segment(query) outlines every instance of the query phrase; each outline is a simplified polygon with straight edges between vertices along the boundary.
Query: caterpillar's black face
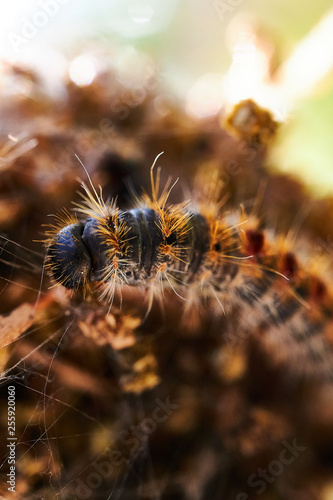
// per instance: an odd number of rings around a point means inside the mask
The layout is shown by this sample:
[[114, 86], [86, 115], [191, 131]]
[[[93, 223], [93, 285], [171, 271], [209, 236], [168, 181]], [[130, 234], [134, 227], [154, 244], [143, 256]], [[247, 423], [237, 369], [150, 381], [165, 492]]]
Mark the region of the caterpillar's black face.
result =
[[84, 228], [84, 224], [78, 223], [66, 226], [57, 233], [47, 251], [47, 265], [53, 278], [67, 288], [77, 290], [83, 288], [90, 280], [90, 275], [92, 267], [92, 262], [90, 254], [82, 239], [82, 235]]

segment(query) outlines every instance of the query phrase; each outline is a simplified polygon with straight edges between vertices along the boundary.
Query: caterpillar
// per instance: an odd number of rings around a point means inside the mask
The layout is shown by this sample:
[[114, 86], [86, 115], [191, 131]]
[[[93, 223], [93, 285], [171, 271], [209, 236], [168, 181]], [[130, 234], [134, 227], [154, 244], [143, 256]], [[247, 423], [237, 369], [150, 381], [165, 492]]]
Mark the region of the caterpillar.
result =
[[136, 208], [121, 211], [114, 201], [104, 201], [101, 188], [99, 195], [91, 182], [92, 191], [83, 183], [82, 203], [77, 204], [77, 211], [86, 218], [83, 222], [66, 212], [48, 232], [46, 266], [55, 282], [75, 291], [89, 288], [90, 283], [97, 282], [101, 300], [105, 299], [112, 305], [114, 296], [124, 285], [135, 286], [148, 290], [149, 310], [155, 296], [163, 303], [164, 289], [171, 289], [184, 301], [183, 312], [187, 319], [194, 315], [196, 310], [207, 307], [216, 314], [227, 314], [231, 311], [238, 311], [239, 326], [258, 338], [267, 347], [274, 346], [275, 357], [280, 361], [286, 361], [300, 374], [315, 374], [332, 381], [332, 335], [333, 297], [329, 286], [293, 249], [296, 243], [289, 238], [280, 239], [261, 226], [260, 219], [254, 212], [247, 214], [243, 206], [238, 213], [231, 213], [224, 209], [224, 203], [213, 200], [214, 196], [194, 208], [189, 201], [176, 204], [167, 204], [173, 186], [170, 179], [160, 193], [160, 169], [154, 180], [154, 168], [157, 157], [151, 169], [152, 196], [145, 194], [136, 200]]

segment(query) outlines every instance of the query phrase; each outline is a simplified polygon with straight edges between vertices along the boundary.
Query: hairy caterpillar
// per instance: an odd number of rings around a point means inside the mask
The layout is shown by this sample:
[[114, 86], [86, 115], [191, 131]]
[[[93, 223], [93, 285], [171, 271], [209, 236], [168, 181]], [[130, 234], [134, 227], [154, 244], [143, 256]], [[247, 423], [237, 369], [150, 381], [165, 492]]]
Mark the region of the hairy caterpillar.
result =
[[170, 288], [184, 300], [184, 313], [188, 317], [203, 305], [217, 311], [238, 310], [242, 328], [257, 336], [267, 345], [278, 345], [275, 356], [280, 359], [297, 362], [296, 371], [317, 374], [331, 380], [333, 374], [331, 361], [333, 300], [328, 284], [307, 268], [293, 252], [291, 242], [281, 242], [261, 228], [259, 219], [253, 214], [247, 215], [243, 208], [238, 215], [224, 211], [223, 202], [217, 203], [208, 199], [197, 211], [187, 202], [168, 206], [168, 199], [171, 191], [170, 180], [160, 194], [160, 172], [155, 181], [153, 171], [157, 157], [151, 170], [152, 196], [144, 195], [135, 208], [124, 211], [119, 209], [114, 201], [105, 202], [92, 185], [92, 193], [84, 183], [83, 203], [78, 205], [78, 211], [88, 218], [82, 222], [68, 214], [48, 233], [47, 267], [53, 279], [67, 288], [75, 290], [88, 288], [90, 282], [98, 282], [101, 300], [105, 298], [112, 304], [115, 292], [124, 285], [145, 287], [149, 291], [150, 307], [154, 296], [162, 298], [161, 289]]

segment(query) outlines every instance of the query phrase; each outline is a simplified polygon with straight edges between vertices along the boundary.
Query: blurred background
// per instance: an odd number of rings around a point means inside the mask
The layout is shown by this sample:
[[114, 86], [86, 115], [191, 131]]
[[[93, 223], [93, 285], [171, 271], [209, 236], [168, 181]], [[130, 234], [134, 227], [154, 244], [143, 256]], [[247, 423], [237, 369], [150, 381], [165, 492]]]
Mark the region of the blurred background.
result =
[[[143, 68], [158, 68], [160, 82], [181, 101], [189, 114], [199, 118], [213, 115], [243, 98], [251, 97], [274, 112], [276, 118], [285, 123], [269, 154], [268, 163], [274, 168], [297, 174], [312, 191], [324, 195], [330, 195], [333, 187], [331, 120], [333, 105], [332, 67], [333, 63], [333, 12], [330, 0], [300, 2], [295, 0], [171, 0], [164, 2], [153, 0], [13, 0], [3, 5], [0, 21], [0, 55], [2, 60], [43, 69], [51, 93], [55, 95], [58, 90], [55, 81], [70, 68], [70, 77], [77, 85], [89, 85], [97, 70], [96, 50], [90, 57], [89, 48], [103, 47], [103, 60], [116, 67], [118, 75], [128, 79], [132, 69], [138, 76]], [[87, 53], [82, 55], [83, 45]]]
[[[161, 187], [169, 176], [181, 178], [170, 195], [171, 202], [192, 198], [219, 173], [214, 202], [224, 199], [223, 211], [244, 205], [249, 214], [260, 205], [260, 222], [280, 235], [282, 257], [289, 246], [314, 278], [316, 297], [329, 287], [333, 241], [333, 180], [331, 131], [333, 46], [333, 9], [330, 1], [262, 0], [79, 0], [11, 0], [0, 7], [0, 306], [5, 334], [0, 355], [0, 367], [4, 374], [0, 397], [6, 401], [8, 380], [17, 385], [18, 498], [89, 498], [76, 495], [79, 484], [97, 476], [92, 467], [106, 458], [106, 442], [129, 459], [95, 487], [91, 498], [158, 499], [249, 499], [255, 493], [248, 481], [255, 471], [277, 461], [283, 443], [296, 441], [307, 449], [290, 469], [269, 483], [262, 500], [333, 500], [333, 387], [318, 384], [316, 376], [298, 384], [295, 373], [308, 367], [297, 349], [278, 341], [266, 344], [249, 332], [261, 319], [255, 307], [247, 318], [237, 307], [227, 316], [211, 315], [211, 309], [191, 310], [191, 321], [180, 321], [182, 298], [172, 293], [165, 301], [165, 316], [156, 303], [148, 317], [144, 295], [126, 288], [121, 310], [101, 304], [93, 292], [84, 301], [79, 293], [72, 297], [61, 287], [50, 286], [46, 270], [42, 276], [46, 231], [68, 223], [49, 216], [80, 200], [78, 177], [88, 182], [77, 153], [96, 186], [102, 185], [104, 199], [115, 197], [120, 208], [133, 207], [133, 192], [149, 191], [149, 167], [161, 150]], [[180, 408], [152, 433], [147, 431], [138, 452], [132, 452], [122, 434], [139, 426], [154, 413], [157, 401], [170, 397]], [[239, 136], [226, 128], [226, 116], [241, 99], [246, 101], [231, 116]], [[282, 124], [275, 137], [275, 121], [247, 98], [270, 110]], [[291, 228], [298, 237], [288, 243]], [[0, 481], [0, 497], [7, 483]], [[297, 175], [300, 183], [283, 173]]]

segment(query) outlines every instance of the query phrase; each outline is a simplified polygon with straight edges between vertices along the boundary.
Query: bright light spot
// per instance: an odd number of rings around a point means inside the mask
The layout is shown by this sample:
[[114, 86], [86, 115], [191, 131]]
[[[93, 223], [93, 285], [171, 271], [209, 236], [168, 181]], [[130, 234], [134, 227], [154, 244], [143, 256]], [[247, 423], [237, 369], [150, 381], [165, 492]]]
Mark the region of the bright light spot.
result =
[[112, 33], [116, 33], [123, 37], [137, 41], [138, 38], [145, 37], [156, 33], [159, 34], [168, 27], [177, 14], [180, 0], [170, 0], [166, 1], [158, 0], [112, 0], [113, 8], [111, 16], [106, 16], [105, 23], [107, 21], [108, 31]]
[[333, 67], [333, 52], [331, 48], [333, 44], [333, 10], [332, 8], [296, 47], [289, 59], [280, 67], [273, 81], [270, 71], [270, 59], [271, 55], [263, 40], [259, 39], [251, 20], [244, 22], [240, 30], [233, 30], [232, 34], [236, 33], [232, 40], [232, 64], [226, 77], [223, 91], [227, 103], [233, 105], [241, 100], [251, 98], [260, 105], [271, 110], [278, 120], [284, 121], [297, 101], [313, 94], [322, 80], [329, 75]]
[[71, 62], [69, 70], [69, 74], [71, 79], [76, 85], [81, 86], [86, 86], [91, 84], [94, 79], [96, 75], [96, 69], [94, 64], [90, 58], [86, 56], [82, 55], [77, 57]]
[[8, 134], [8, 138], [13, 141], [16, 142], [20, 141], [19, 140], [18, 138], [10, 134]]
[[138, 24], [150, 22], [154, 14], [154, 11], [151, 5], [147, 4], [139, 4], [139, 5], [135, 3], [136, 4], [133, 4], [129, 5], [128, 10], [129, 15], [133, 22], [140, 23]]
[[233, 59], [231, 67], [227, 76], [226, 87], [226, 91], [228, 102], [234, 104], [244, 99], [253, 98], [259, 93], [265, 80], [268, 76], [269, 68], [269, 62], [264, 52], [257, 46], [255, 37], [252, 33], [243, 32], [233, 49]]
[[199, 79], [192, 87], [189, 92], [187, 97], [186, 108], [188, 113], [193, 116], [203, 118], [217, 114], [221, 108], [223, 103], [222, 86], [222, 79], [220, 75], [214, 74], [206, 74]]
[[284, 121], [288, 115], [288, 107], [284, 102], [278, 86], [272, 83], [270, 72], [270, 61], [271, 53], [269, 49], [257, 36], [250, 23], [242, 29], [238, 34], [237, 40], [233, 40], [232, 64], [229, 71], [224, 79], [223, 90], [224, 99], [227, 104], [232, 106], [245, 99], [252, 99], [261, 106], [270, 110], [278, 121]]
[[284, 63], [280, 72], [280, 79], [285, 98], [292, 102], [306, 96], [311, 95], [317, 86], [329, 73], [333, 67], [333, 53], [332, 49], [333, 43], [333, 8], [298, 45], [293, 53], [288, 60]]

